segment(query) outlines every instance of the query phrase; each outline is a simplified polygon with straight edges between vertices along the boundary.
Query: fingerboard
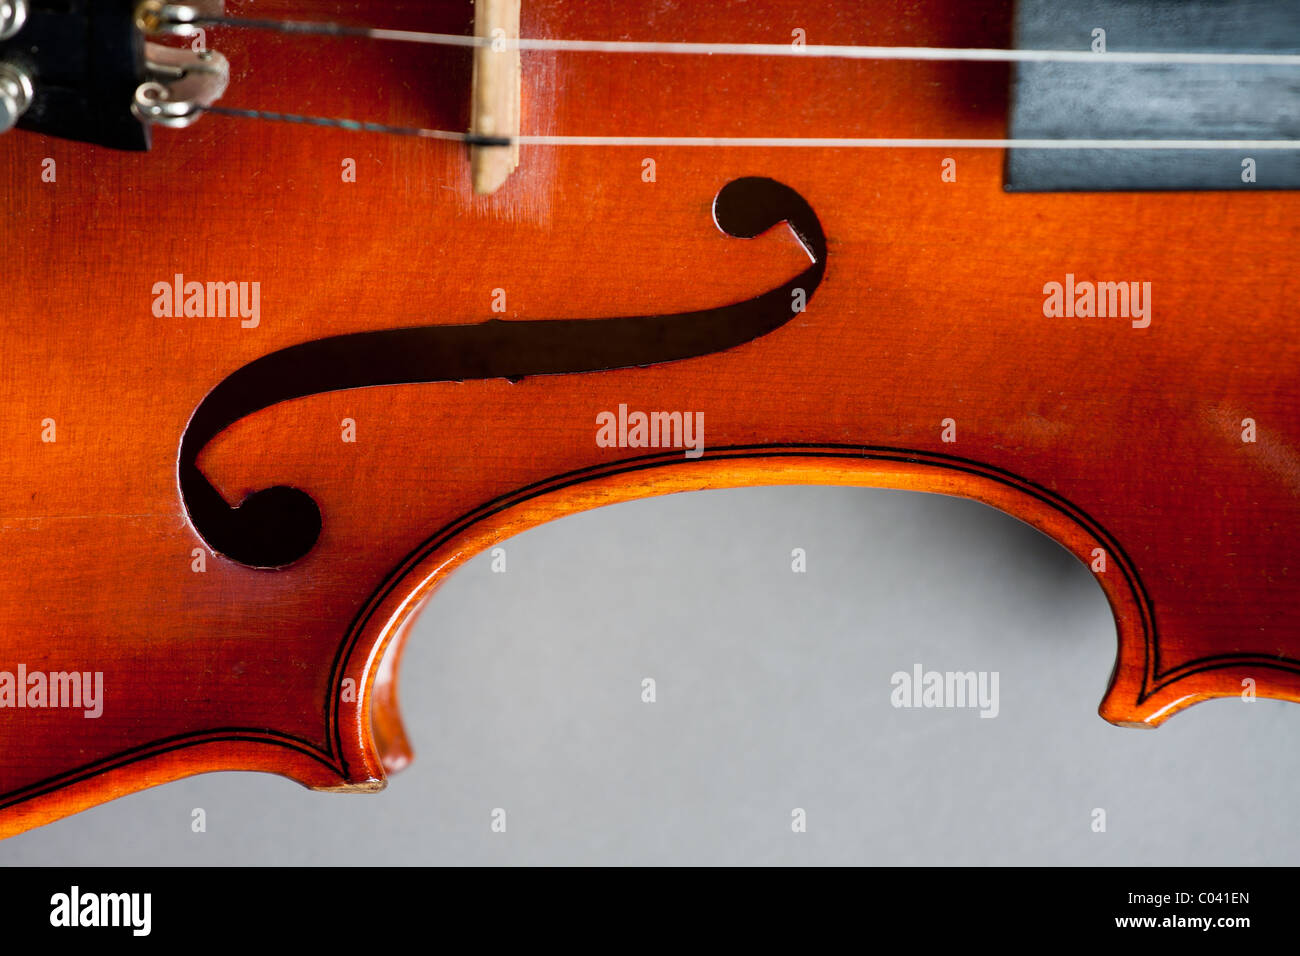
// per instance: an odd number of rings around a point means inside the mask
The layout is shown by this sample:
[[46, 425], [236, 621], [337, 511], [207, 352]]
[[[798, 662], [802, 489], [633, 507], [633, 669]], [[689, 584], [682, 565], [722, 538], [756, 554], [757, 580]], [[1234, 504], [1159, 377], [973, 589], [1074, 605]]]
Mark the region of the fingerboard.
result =
[[[1294, 66], [1024, 62], [1014, 65], [1008, 135], [1012, 138], [1259, 140], [1300, 138], [1300, 70]], [[1018, 0], [1015, 19], [1015, 47], [1022, 49], [1096, 50], [1100, 40], [1107, 52], [1095, 53], [1101, 62], [1109, 52], [1131, 51], [1253, 53], [1293, 53], [1300, 49], [1300, 2], [1284, 0]], [[1051, 150], [1017, 149], [1008, 151], [1004, 186], [1011, 191], [1107, 191], [1300, 189], [1300, 150]]]

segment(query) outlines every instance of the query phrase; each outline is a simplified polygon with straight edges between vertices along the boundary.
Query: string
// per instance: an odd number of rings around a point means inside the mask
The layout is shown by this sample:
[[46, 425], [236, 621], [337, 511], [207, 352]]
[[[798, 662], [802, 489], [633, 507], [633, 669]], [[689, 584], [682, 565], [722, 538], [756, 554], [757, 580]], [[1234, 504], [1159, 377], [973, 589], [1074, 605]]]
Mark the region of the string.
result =
[[[1021, 50], [922, 47], [683, 42], [671, 41], [610, 41], [485, 37], [354, 26], [326, 22], [203, 16], [185, 22], [193, 27], [229, 27], [302, 35], [342, 36], [467, 48], [491, 48], [499, 50], [696, 55], [733, 55], [892, 60], [1162, 64], [1300, 65], [1300, 54], [1136, 51]], [[1300, 140], [1128, 139], [998, 139], [940, 138], [631, 136], [543, 135], [487, 136], [481, 134], [262, 110], [207, 106], [203, 111], [226, 116], [458, 142], [478, 146], [731, 147], [1017, 149], [1088, 150], [1214, 150], [1235, 151], [1300, 149]]]
[[208, 106], [201, 108], [206, 112], [230, 117], [254, 119], [452, 141], [478, 146], [726, 147], [881, 148], [1010, 149], [1045, 149], [1068, 150], [1101, 149], [1132, 150], [1202, 150], [1247, 151], [1300, 149], [1300, 139], [1257, 140], [1179, 139], [1045, 139], [776, 137], [524, 135], [505, 137], [427, 128], [408, 127], [354, 120], [229, 107]]
[[484, 37], [352, 26], [323, 22], [274, 20], [205, 16], [184, 22], [197, 27], [232, 27], [292, 34], [355, 37], [444, 46], [505, 50], [638, 54], [769, 56], [879, 60], [969, 61], [992, 62], [1046, 62], [1098, 64], [1192, 64], [1219, 65], [1300, 65], [1300, 53], [1119, 51], [1039, 50], [897, 46], [797, 45], [790, 43], [718, 43], [683, 41], [601, 41], [560, 39]]

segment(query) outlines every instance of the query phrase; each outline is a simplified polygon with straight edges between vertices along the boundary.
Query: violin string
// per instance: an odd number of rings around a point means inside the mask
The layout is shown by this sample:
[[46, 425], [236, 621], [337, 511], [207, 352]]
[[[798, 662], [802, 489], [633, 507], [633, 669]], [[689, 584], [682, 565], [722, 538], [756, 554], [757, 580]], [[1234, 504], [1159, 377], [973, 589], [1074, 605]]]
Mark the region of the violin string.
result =
[[1300, 139], [1235, 140], [1199, 139], [1057, 139], [1030, 138], [1008, 139], [949, 138], [757, 137], [534, 135], [507, 137], [334, 118], [242, 108], [207, 106], [202, 111], [224, 116], [336, 128], [351, 131], [390, 134], [458, 142], [476, 146], [718, 147], [883, 148], [1024, 149], [1086, 150], [1101, 149], [1132, 150], [1211, 150], [1244, 151], [1300, 149]]
[[1174, 64], [1300, 66], [1300, 53], [1122, 51], [997, 49], [900, 46], [803, 45], [788, 43], [717, 43], [690, 41], [609, 41], [531, 38], [498, 38], [354, 26], [325, 22], [205, 16], [187, 22], [196, 27], [230, 27], [292, 34], [351, 37], [455, 47], [490, 47], [500, 50], [643, 54], [765, 56], [887, 60], [1084, 63], [1089, 64]]
[[[301, 35], [343, 36], [466, 48], [494, 47], [499, 50], [617, 53], [774, 56], [878, 60], [918, 60], [945, 61], [1259, 65], [1300, 65], [1300, 53], [1117, 52], [1095, 53], [1090, 51], [830, 45], [797, 46], [792, 44], [574, 40], [527, 38], [496, 38], [353, 26], [329, 22], [206, 16], [189, 21], [197, 27], [229, 27]], [[204, 111], [226, 116], [458, 142], [482, 146], [563, 146], [885, 148], [996, 148], [1158, 150], [1193, 149], [1232, 150], [1280, 150], [1300, 148], [1300, 140], [992, 139], [809, 137], [768, 137], [521, 135], [506, 137], [262, 110], [209, 106]]]

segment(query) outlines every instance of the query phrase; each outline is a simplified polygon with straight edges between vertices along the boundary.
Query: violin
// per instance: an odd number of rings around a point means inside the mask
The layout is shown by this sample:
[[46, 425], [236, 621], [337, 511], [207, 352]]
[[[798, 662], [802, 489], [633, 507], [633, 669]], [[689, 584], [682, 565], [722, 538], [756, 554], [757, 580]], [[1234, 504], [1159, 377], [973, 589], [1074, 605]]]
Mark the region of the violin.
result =
[[[611, 503], [696, 489], [801, 484], [884, 487], [966, 497], [1008, 513], [1049, 535], [1088, 567], [1114, 610], [1119, 652], [1099, 713], [1114, 725], [1151, 728], [1200, 700], [1245, 695], [1300, 701], [1300, 345], [1294, 333], [1300, 230], [1300, 142], [1293, 137], [1300, 20], [1294, 5], [917, 0], [579, 4], [548, 0], [345, 3], [334, 0], [2, 0], [0, 13], [0, 213], [4, 271], [0, 331], [0, 836], [22, 832], [127, 793], [212, 770], [265, 770], [321, 791], [376, 791], [412, 758], [398, 708], [398, 664], [414, 619], [454, 569], [536, 524]], [[897, 692], [922, 700], [922, 673]]]

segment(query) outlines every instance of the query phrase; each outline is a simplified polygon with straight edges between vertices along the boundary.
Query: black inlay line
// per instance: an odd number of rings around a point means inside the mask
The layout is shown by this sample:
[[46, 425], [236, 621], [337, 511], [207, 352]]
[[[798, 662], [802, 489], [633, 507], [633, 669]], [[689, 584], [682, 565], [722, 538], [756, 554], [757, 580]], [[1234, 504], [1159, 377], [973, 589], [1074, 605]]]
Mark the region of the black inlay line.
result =
[[[337, 336], [285, 348], [258, 359], [227, 377], [197, 407], [182, 438], [177, 470], [181, 497], [194, 528], [214, 551], [253, 567], [280, 568], [308, 553], [320, 534], [320, 513], [313, 499], [298, 489], [280, 486], [253, 493], [238, 506], [230, 507], [196, 466], [199, 453], [221, 430], [252, 413], [292, 399], [341, 389], [485, 378], [519, 379], [530, 376], [646, 366], [714, 353], [749, 342], [784, 325], [793, 315], [792, 294], [801, 288], [807, 301], [819, 285], [826, 269], [826, 240], [817, 216], [797, 192], [771, 179], [747, 178], [727, 183], [713, 201], [718, 228], [737, 238], [752, 238], [785, 221], [813, 260], [810, 267], [790, 281], [744, 303], [696, 312], [599, 320], [489, 321], [475, 325], [435, 326]], [[248, 729], [206, 730], [144, 744], [0, 796], [0, 809], [130, 763], [185, 747], [220, 741], [268, 743], [301, 752], [347, 780], [349, 769], [343, 748], [335, 683], [375, 610], [410, 569], [464, 528], [533, 498], [598, 478], [685, 463], [679, 455], [652, 454], [551, 477], [500, 496], [444, 526], [386, 575], [355, 615], [334, 656], [325, 704], [326, 748], [277, 731]], [[699, 461], [792, 457], [897, 461], [963, 472], [1014, 488], [1069, 517], [1107, 547], [1118, 562], [1140, 614], [1146, 658], [1138, 704], [1183, 675], [1259, 658], [1258, 654], [1221, 655], [1193, 660], [1161, 674], [1154, 612], [1145, 584], [1121, 544], [1084, 510], [1042, 486], [995, 466], [940, 453], [877, 446], [788, 443], [710, 449]], [[1300, 673], [1300, 661], [1279, 657], [1258, 665]]]
[[[943, 468], [993, 480], [1022, 492], [1067, 516], [1109, 549], [1123, 574], [1140, 616], [1146, 661], [1138, 704], [1142, 703], [1165, 685], [1148, 688], [1147, 672], [1157, 636], [1150, 596], [1135, 566], [1118, 541], [1096, 520], [1081, 508], [1040, 485], [1004, 469], [952, 455], [880, 446], [785, 443], [777, 445], [724, 446], [708, 450], [699, 461], [789, 457], [814, 457], [895, 461]], [[346, 639], [338, 648], [329, 684], [332, 689], [337, 683], [342, 669], [379, 605], [389, 597], [399, 582], [416, 566], [445, 543], [474, 524], [533, 498], [592, 480], [687, 462], [677, 453], [656, 453], [599, 466], [581, 469], [539, 481], [494, 499], [443, 527], [414, 550], [389, 573], [353, 619]], [[332, 692], [325, 702], [327, 724], [335, 757], [347, 766], [338, 714], [338, 695]]]
[[0, 795], [1, 810], [134, 763], [186, 748], [220, 742], [242, 742], [265, 743], [296, 751], [317, 761], [333, 772], [343, 774], [344, 770], [324, 748], [298, 737], [269, 729], [237, 728], [216, 728], [176, 735], [149, 742], [40, 780]]
[[[377, 609], [409, 571], [452, 538], [478, 522], [536, 497], [601, 478], [672, 465], [681, 466], [691, 464], [676, 453], [656, 453], [552, 476], [495, 498], [445, 525], [414, 550], [383, 578], [354, 618], [335, 652], [325, 703], [328, 751], [301, 739], [270, 730], [223, 728], [185, 734], [144, 744], [0, 796], [0, 810], [113, 769], [190, 746], [214, 742], [260, 742], [286, 747], [308, 755], [347, 781], [349, 768], [343, 749], [337, 713], [339, 672]], [[787, 443], [768, 445], [719, 446], [697, 461], [801, 457], [894, 461], [947, 469], [990, 479], [1026, 494], [1075, 521], [1120, 558], [1120, 567], [1141, 614], [1144, 646], [1148, 662], [1157, 637], [1153, 609], [1144, 583], [1119, 543], [1082, 508], [1036, 483], [999, 467], [942, 453], [875, 446], [810, 443]], [[1151, 687], [1144, 672], [1138, 704], [1169, 684], [1191, 674], [1245, 663], [1300, 674], [1300, 661], [1254, 654], [1223, 654], [1194, 659], [1158, 676], [1163, 681]]]
[[[298, 398], [343, 389], [488, 378], [519, 380], [525, 377], [645, 366], [710, 354], [749, 342], [786, 324], [795, 314], [793, 293], [799, 288], [806, 304], [820, 284], [826, 269], [826, 238], [816, 214], [796, 191], [771, 179], [749, 177], [728, 182], [714, 198], [713, 213], [718, 229], [735, 238], [754, 238], [784, 221], [812, 260], [810, 266], [792, 280], [740, 304], [671, 315], [622, 317], [600, 320], [488, 321], [474, 325], [421, 327], [337, 336], [285, 348], [250, 363], [227, 377], [197, 406], [182, 437], [178, 459], [178, 484], [183, 504], [197, 533], [214, 552], [253, 567], [280, 568], [304, 556], [318, 540], [322, 516], [313, 499], [298, 489], [280, 486], [254, 493], [232, 508], [197, 467], [198, 456], [211, 439], [235, 422], [259, 410]], [[261, 740], [304, 753], [346, 778], [349, 770], [340, 757], [342, 746], [326, 726], [326, 748], [274, 731], [230, 731], [236, 736], [212, 737], [225, 731], [205, 730], [139, 746], [0, 796], [0, 802], [19, 793], [14, 803], [74, 783], [98, 773], [179, 748], [219, 740]], [[326, 703], [327, 722], [336, 716]]]
[[257, 491], [232, 507], [196, 465], [201, 450], [228, 426], [262, 409], [307, 396], [356, 388], [500, 378], [515, 381], [532, 376], [580, 373], [654, 365], [717, 353], [752, 341], [785, 325], [796, 313], [794, 293], [801, 289], [806, 304], [820, 284], [826, 269], [826, 240], [819, 220], [807, 202], [791, 188], [768, 178], [749, 177], [728, 182], [716, 195], [712, 209], [717, 226], [731, 237], [752, 238], [785, 221], [812, 260], [808, 268], [791, 280], [742, 303], [691, 312], [593, 320], [487, 321], [470, 325], [438, 325], [340, 335], [294, 345], [263, 356], [228, 375], [198, 405], [183, 434], [177, 461], [180, 496], [194, 529], [213, 551], [252, 568], [283, 568], [308, 554], [320, 536], [322, 517], [316, 502], [303, 490], [283, 485]]

